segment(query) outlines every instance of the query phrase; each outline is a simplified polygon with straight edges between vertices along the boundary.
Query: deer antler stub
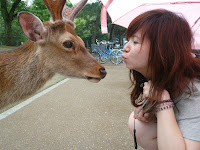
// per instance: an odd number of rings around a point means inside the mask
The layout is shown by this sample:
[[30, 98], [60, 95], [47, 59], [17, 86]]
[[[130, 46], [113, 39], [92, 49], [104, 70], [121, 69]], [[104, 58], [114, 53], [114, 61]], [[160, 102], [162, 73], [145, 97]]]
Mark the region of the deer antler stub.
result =
[[50, 13], [53, 20], [53, 21], [58, 20], [62, 20], [63, 17], [62, 16], [63, 7], [65, 6], [66, 2], [66, 0], [43, 0]]
[[73, 8], [69, 8], [65, 5], [63, 9], [63, 17], [64, 19], [74, 21], [75, 16], [78, 14], [78, 13], [84, 6], [87, 2], [89, 0], [81, 0], [80, 2], [76, 4]]

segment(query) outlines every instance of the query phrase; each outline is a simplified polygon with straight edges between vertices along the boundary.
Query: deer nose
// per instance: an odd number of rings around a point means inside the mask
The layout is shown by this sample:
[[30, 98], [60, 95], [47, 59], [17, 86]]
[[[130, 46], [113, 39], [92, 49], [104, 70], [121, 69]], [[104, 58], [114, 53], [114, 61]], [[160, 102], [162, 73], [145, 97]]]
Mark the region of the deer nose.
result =
[[100, 68], [99, 70], [101, 75], [102, 80], [106, 75], [107, 73], [105, 69], [104, 68]]

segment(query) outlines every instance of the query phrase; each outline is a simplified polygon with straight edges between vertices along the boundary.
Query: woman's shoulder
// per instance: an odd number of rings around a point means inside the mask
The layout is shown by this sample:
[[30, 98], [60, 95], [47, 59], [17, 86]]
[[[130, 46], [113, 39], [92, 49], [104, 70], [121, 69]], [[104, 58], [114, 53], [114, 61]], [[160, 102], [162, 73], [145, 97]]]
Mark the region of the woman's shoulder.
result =
[[195, 80], [194, 82], [189, 84], [187, 88], [186, 87], [183, 93], [182, 91], [182, 95], [181, 93], [178, 98], [174, 100], [174, 102], [178, 109], [183, 111], [183, 109], [185, 113], [187, 110], [187, 114], [189, 111], [189, 114], [193, 112], [198, 111], [199, 117], [200, 115], [200, 108], [199, 110], [200, 106], [200, 79], [199, 81]]
[[193, 82], [193, 87], [195, 91], [200, 91], [200, 79], [195, 79], [191, 82]]
[[183, 94], [180, 94], [178, 98], [174, 100], [174, 102], [179, 111], [183, 113], [193, 114], [197, 112], [198, 112], [199, 117], [200, 115], [200, 108], [199, 110], [200, 106], [200, 81], [199, 79], [195, 79], [193, 80], [192, 80], [184, 90], [185, 91], [181, 93]]
[[200, 81], [199, 79], [195, 79], [191, 81], [182, 93], [178, 98], [174, 100], [175, 106], [176, 104], [175, 113], [180, 115], [178, 115], [178, 119], [182, 119], [186, 117], [187, 118], [200, 117], [200, 85]]
[[175, 106], [174, 108], [175, 116], [178, 124], [184, 137], [190, 139], [198, 141], [200, 141], [200, 131], [199, 133], [200, 127], [200, 85], [200, 80], [198, 79], [193, 79], [188, 85], [186, 89], [175, 101], [176, 108]]
[[200, 79], [194, 79], [190, 81], [188, 85], [184, 88], [184, 90], [175, 100], [174, 99], [175, 103], [177, 103], [181, 100], [194, 99], [199, 99], [200, 97], [199, 98], [200, 94]]

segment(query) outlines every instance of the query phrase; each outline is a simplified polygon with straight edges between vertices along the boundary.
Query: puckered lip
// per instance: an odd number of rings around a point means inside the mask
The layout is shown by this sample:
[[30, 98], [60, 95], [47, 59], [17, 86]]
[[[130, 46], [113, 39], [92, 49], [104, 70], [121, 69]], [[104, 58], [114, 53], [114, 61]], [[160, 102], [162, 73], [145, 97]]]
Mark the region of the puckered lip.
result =
[[124, 57], [121, 58], [123, 59], [121, 60], [126, 61], [126, 58]]

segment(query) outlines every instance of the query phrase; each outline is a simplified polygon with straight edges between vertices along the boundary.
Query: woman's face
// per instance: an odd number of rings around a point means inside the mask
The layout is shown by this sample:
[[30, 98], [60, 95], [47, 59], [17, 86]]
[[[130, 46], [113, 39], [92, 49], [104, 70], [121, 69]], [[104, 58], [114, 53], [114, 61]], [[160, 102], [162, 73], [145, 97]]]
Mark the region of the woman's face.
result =
[[130, 38], [128, 42], [124, 47], [124, 51], [125, 53], [121, 56], [123, 56], [123, 60], [126, 64], [127, 68], [132, 69], [130, 70], [135, 70], [139, 72], [144, 76], [147, 77], [148, 61], [150, 48], [150, 44], [148, 40], [145, 37], [143, 43], [142, 42], [141, 32], [139, 31], [138, 31]]

